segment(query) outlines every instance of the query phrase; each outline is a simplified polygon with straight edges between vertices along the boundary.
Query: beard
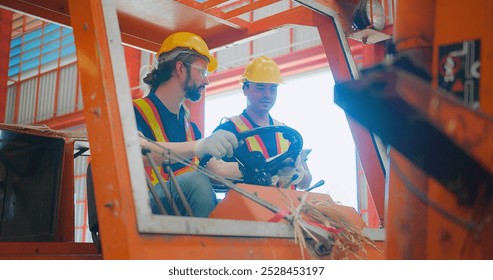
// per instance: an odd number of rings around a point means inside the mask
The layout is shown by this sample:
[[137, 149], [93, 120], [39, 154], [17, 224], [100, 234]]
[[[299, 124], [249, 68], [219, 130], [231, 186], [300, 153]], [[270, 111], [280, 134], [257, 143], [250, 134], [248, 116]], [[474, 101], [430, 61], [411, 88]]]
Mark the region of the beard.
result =
[[201, 99], [202, 95], [201, 93], [206, 88], [202, 85], [198, 87], [195, 82], [192, 82], [191, 78], [190, 73], [188, 73], [184, 88], [185, 94], [185, 98], [191, 100], [189, 101], [195, 102]]

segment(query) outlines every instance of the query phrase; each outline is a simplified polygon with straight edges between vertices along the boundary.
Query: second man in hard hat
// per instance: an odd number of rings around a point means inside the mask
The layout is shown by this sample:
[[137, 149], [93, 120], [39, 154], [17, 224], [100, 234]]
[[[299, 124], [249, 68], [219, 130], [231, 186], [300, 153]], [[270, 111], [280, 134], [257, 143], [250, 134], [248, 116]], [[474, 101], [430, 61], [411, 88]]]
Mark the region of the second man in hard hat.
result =
[[[275, 119], [270, 115], [270, 111], [276, 103], [277, 95], [278, 85], [282, 83], [282, 78], [280, 70], [276, 62], [268, 56], [261, 56], [252, 60], [246, 67], [240, 81], [247, 103], [246, 109], [239, 115], [227, 118], [227, 121], [216, 128], [215, 131], [227, 130], [232, 132], [236, 135], [244, 131], [260, 127], [285, 124]], [[271, 158], [285, 152], [289, 147], [289, 142], [283, 138], [282, 133], [274, 133], [271, 135], [261, 135], [255, 139], [251, 137], [245, 139], [250, 152], [255, 150], [261, 152], [265, 159]], [[311, 181], [312, 177], [305, 160], [306, 155], [302, 155], [309, 150], [304, 150], [301, 157], [293, 162], [295, 170], [292, 170], [285, 175], [291, 177], [293, 172], [297, 173], [297, 179], [293, 181], [289, 181], [289, 187], [282, 184], [277, 184], [278, 186], [301, 189], [307, 188]], [[230, 166], [227, 170], [229, 177], [240, 177], [241, 174], [238, 168], [234, 171]]]

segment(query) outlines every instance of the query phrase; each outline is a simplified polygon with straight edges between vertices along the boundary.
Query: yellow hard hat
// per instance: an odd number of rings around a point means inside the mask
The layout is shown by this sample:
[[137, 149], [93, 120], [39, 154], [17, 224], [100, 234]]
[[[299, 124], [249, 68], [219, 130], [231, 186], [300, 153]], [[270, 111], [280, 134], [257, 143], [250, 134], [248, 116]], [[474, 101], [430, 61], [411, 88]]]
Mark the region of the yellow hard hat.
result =
[[157, 57], [161, 56], [162, 54], [170, 52], [178, 48], [184, 48], [182, 49], [192, 50], [198, 54], [208, 59], [208, 71], [211, 72], [217, 68], [218, 64], [217, 60], [214, 56], [210, 54], [208, 47], [205, 41], [199, 36], [193, 33], [187, 32], [177, 32], [167, 37], [163, 42], [157, 54]]
[[246, 67], [244, 73], [240, 79], [240, 83], [244, 83], [247, 81], [257, 83], [261, 83], [278, 84], [282, 83], [282, 78], [280, 70], [276, 62], [270, 58], [266, 56], [261, 56], [252, 60]]

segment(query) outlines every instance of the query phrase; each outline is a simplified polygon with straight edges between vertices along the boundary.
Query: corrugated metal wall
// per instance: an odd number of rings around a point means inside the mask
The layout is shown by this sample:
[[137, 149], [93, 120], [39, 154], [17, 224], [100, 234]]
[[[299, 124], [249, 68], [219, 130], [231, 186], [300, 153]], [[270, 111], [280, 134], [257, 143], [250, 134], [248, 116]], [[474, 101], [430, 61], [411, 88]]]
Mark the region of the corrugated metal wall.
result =
[[77, 64], [75, 63], [60, 69], [59, 76], [59, 80], [58, 99], [56, 105], [56, 115], [61, 116], [70, 113], [75, 112], [77, 109], [82, 107], [82, 99], [78, 95], [79, 91], [77, 90], [78, 80], [78, 73]]
[[14, 118], [15, 98], [17, 89], [17, 85], [11, 85], [13, 86], [9, 86], [7, 90], [7, 97], [6, 110], [6, 115], [5, 122], [8, 123], [12, 123], [14, 122]]
[[74, 39], [72, 30], [55, 24], [41, 21], [17, 14], [14, 14], [9, 66], [9, 87], [7, 99], [6, 122], [23, 124], [36, 123], [58, 116], [71, 113], [81, 108], [76, 87], [78, 81]]
[[51, 118], [53, 115], [53, 106], [55, 98], [56, 92], [56, 84], [57, 80], [56, 73], [52, 71], [43, 75], [39, 77], [40, 81], [39, 92], [37, 103], [37, 109], [36, 120], [41, 121]]
[[78, 156], [74, 161], [74, 187], [75, 195], [74, 193], [75, 205], [75, 240], [81, 242], [92, 242], [91, 234], [88, 227], [87, 204], [86, 179], [86, 174], [88, 162], [88, 156]]

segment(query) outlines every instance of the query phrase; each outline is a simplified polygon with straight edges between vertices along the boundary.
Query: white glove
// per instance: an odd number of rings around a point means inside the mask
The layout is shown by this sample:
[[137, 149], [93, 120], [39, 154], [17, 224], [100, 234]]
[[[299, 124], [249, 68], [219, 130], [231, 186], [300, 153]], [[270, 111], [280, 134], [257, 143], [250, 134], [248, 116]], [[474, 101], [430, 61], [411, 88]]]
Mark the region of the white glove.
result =
[[216, 158], [216, 159], [220, 159], [225, 156], [232, 157], [233, 155], [233, 150], [238, 147], [238, 141], [235, 135], [229, 131], [223, 130], [219, 130], [214, 133], [208, 137], [203, 139], [198, 140], [194, 148], [194, 154], [200, 158], [206, 155], [210, 155]]
[[[283, 186], [287, 187], [286, 185], [296, 184], [300, 183], [303, 178], [305, 173], [304, 169], [302, 165], [300, 165], [294, 168], [292, 167], [286, 167], [279, 170], [277, 174], [278, 182], [280, 182]], [[297, 175], [296, 179], [292, 180], [294, 175]]]

